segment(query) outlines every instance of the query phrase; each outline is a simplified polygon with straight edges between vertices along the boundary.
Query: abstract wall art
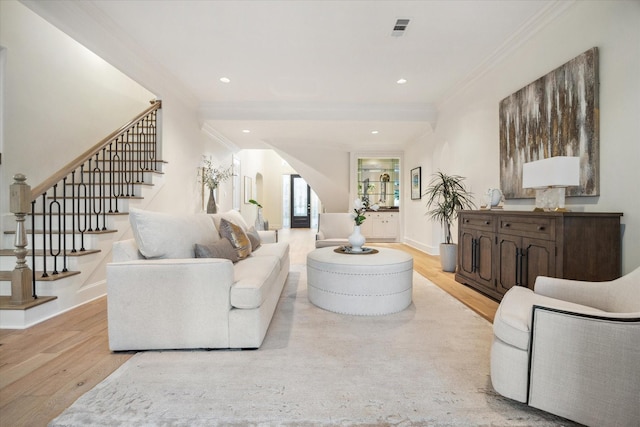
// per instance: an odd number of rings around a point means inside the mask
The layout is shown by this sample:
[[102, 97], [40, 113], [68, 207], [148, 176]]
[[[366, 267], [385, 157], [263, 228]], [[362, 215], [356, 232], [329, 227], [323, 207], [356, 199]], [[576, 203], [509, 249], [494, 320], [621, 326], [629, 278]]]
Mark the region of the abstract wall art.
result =
[[567, 196], [599, 196], [599, 101], [598, 48], [594, 47], [504, 99], [499, 103], [500, 163], [500, 174], [501, 188], [506, 198], [510, 199], [535, 197], [534, 189], [522, 189], [522, 165], [529, 162], [555, 156], [580, 156], [580, 186], [567, 188]]

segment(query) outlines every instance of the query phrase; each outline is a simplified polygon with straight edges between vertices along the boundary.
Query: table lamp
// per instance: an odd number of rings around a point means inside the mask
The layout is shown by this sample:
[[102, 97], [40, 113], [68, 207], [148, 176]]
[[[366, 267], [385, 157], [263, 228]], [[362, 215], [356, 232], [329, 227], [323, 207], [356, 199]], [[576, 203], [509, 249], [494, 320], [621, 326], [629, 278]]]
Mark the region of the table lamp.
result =
[[568, 211], [565, 207], [565, 199], [566, 187], [579, 185], [580, 172], [579, 168], [580, 164], [580, 157], [557, 156], [527, 163], [523, 165], [523, 188], [532, 188], [536, 190], [536, 206], [534, 211]]

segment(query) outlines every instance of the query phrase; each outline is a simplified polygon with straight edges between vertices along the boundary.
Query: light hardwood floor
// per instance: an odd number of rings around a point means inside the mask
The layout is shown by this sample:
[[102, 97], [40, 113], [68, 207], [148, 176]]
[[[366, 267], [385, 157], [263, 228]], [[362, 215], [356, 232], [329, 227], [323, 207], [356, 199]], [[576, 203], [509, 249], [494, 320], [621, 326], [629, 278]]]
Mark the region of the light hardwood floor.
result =
[[[106, 296], [57, 317], [25, 330], [0, 330], [0, 426], [44, 426], [82, 395], [96, 385], [133, 356], [134, 352], [112, 353], [108, 348]], [[439, 265], [439, 259], [402, 244], [378, 244], [407, 251], [414, 256], [414, 269], [487, 319], [492, 322], [498, 304], [467, 287], [455, 282], [453, 274], [442, 272]], [[307, 252], [314, 249], [314, 230], [297, 229], [293, 230], [280, 230], [280, 239], [290, 243], [291, 264], [305, 264]]]

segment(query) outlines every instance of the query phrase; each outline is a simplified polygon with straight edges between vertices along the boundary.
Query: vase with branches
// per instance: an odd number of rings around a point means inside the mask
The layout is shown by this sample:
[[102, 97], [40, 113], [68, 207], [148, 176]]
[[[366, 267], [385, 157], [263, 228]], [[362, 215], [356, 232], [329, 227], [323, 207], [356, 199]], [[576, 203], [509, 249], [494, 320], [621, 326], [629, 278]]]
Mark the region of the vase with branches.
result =
[[[475, 206], [472, 200], [472, 193], [468, 191], [463, 181], [465, 178], [458, 175], [448, 175], [440, 171], [433, 175], [425, 193], [424, 194], [427, 198], [427, 214], [429, 218], [440, 223], [444, 231], [444, 245], [454, 245], [451, 230], [452, 222], [457, 219], [458, 211], [465, 209], [473, 209]], [[455, 271], [456, 262], [455, 258], [456, 250], [455, 246], [446, 250], [441, 246], [441, 262], [445, 271]], [[444, 256], [445, 252], [452, 254], [453, 260], [449, 259], [449, 256]]]
[[232, 165], [227, 167], [219, 166], [215, 167], [210, 157], [203, 156], [203, 158], [200, 177], [202, 182], [209, 190], [209, 200], [207, 206], [207, 213], [217, 213], [217, 208], [215, 198], [214, 190], [218, 188], [219, 185], [229, 179], [233, 174], [233, 170]]

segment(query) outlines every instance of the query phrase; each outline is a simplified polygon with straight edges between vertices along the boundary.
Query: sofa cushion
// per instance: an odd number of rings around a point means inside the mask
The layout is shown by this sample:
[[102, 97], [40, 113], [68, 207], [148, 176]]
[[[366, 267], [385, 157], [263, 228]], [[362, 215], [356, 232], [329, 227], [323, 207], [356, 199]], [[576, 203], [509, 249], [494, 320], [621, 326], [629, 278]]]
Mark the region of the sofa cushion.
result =
[[282, 268], [283, 263], [289, 256], [289, 242], [278, 242], [274, 243], [262, 244], [258, 250], [252, 253], [251, 257], [274, 256], [277, 258], [280, 264], [279, 268]]
[[219, 235], [210, 216], [203, 214], [191, 214], [177, 215], [158, 212], [147, 211], [131, 207], [129, 216], [135, 241], [141, 254], [147, 258], [163, 258], [174, 259], [195, 258], [194, 246], [196, 242], [203, 244], [211, 244], [219, 239]]
[[252, 252], [258, 249], [261, 245], [261, 238], [254, 226], [252, 226], [246, 232], [247, 236], [251, 242]]
[[531, 289], [515, 286], [510, 289], [504, 296], [495, 314], [493, 326], [494, 335], [505, 343], [522, 350], [528, 351], [530, 343], [530, 338], [532, 314], [532, 310], [534, 305], [549, 307], [573, 312], [590, 313], [596, 314], [603, 311], [594, 308], [555, 299], [534, 293]]
[[239, 260], [237, 252], [228, 239], [224, 238], [212, 244], [195, 244], [195, 254], [196, 258], [220, 258], [227, 259], [235, 263]]
[[280, 271], [280, 263], [277, 257], [273, 256], [263, 256], [261, 257], [249, 257], [235, 264], [234, 265], [234, 278], [235, 282], [232, 286], [230, 294], [230, 302], [233, 307], [243, 309], [259, 308], [272, 291]]
[[241, 227], [223, 218], [220, 220], [220, 236], [229, 240], [236, 251], [239, 259], [243, 259], [247, 257], [251, 254], [251, 242]]

